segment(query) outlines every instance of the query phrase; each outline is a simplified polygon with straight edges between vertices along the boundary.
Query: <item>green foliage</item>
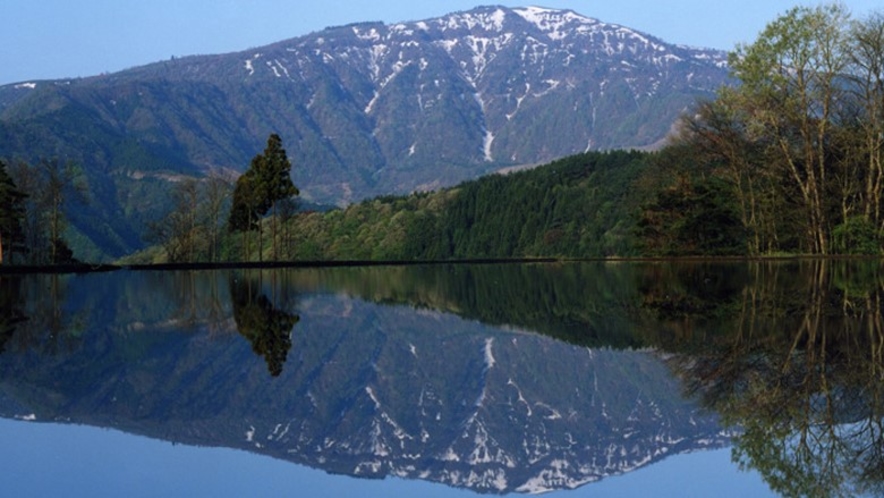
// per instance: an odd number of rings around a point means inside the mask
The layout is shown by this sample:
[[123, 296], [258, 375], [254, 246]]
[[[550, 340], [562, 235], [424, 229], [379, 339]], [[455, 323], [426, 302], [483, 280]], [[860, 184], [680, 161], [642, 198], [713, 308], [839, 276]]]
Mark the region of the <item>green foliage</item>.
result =
[[264, 152], [255, 156], [251, 162], [250, 168], [237, 180], [233, 196], [233, 202], [229, 219], [229, 227], [231, 231], [251, 230], [259, 226], [257, 221], [265, 215], [275, 203], [281, 200], [299, 194], [298, 190], [294, 185], [290, 177], [291, 166], [279, 136], [271, 133]]
[[742, 429], [734, 439], [733, 458], [744, 469], [755, 469], [773, 490], [786, 496], [861, 496], [881, 492], [882, 465], [880, 420], [882, 416], [881, 352], [882, 326], [881, 302], [884, 282], [880, 260], [838, 261], [822, 260], [723, 266], [696, 265], [690, 273], [662, 264], [658, 275], [647, 275], [642, 285], [646, 306], [658, 313], [659, 348], [675, 353], [668, 361], [690, 394], [697, 395], [705, 407], [720, 413], [724, 424]]
[[854, 23], [843, 6], [835, 3], [813, 7], [794, 7], [768, 24], [753, 43], [739, 46], [729, 60], [740, 86], [721, 90], [716, 103], [701, 105], [696, 117], [686, 119], [681, 142], [706, 173], [730, 184], [742, 224], [748, 235], [747, 251], [751, 254], [787, 252], [821, 254], [875, 254], [879, 252], [878, 233], [884, 226], [884, 152], [881, 141], [884, 124], [881, 103], [884, 98], [884, 73], [880, 70], [884, 54], [884, 20], [879, 16]]
[[731, 189], [720, 179], [712, 177], [689, 180], [682, 177], [672, 186], [660, 190], [652, 200], [642, 206], [641, 218], [636, 227], [643, 252], [648, 255], [663, 256], [686, 255], [727, 255], [746, 254], [744, 229], [738, 215]]
[[[280, 137], [276, 134], [270, 134], [264, 152], [255, 156], [252, 160], [250, 167], [236, 182], [228, 223], [228, 231], [242, 231], [245, 240], [244, 247], [247, 258], [249, 248], [247, 233], [255, 228], [259, 229], [259, 240], [258, 257], [262, 260], [263, 251], [262, 226], [261, 219], [278, 203], [299, 194], [291, 179], [291, 164], [288, 159]], [[273, 245], [276, 258], [276, 216], [273, 220], [274, 234]]]
[[256, 174], [253, 170], [249, 170], [239, 177], [236, 182], [233, 197], [230, 214], [228, 220], [228, 229], [231, 231], [249, 231], [257, 228], [258, 213], [261, 202], [257, 181]]
[[283, 147], [281, 138], [276, 134], [270, 134], [264, 152], [253, 158], [250, 169], [256, 172], [261, 201], [258, 211], [261, 216], [265, 215], [270, 208], [280, 201], [300, 194], [291, 179], [291, 164]]
[[199, 180], [192, 178], [179, 179], [171, 189], [169, 210], [157, 220], [148, 223], [148, 240], [162, 246], [166, 261], [175, 263], [205, 261], [218, 261], [218, 255], [221, 249], [221, 237], [223, 217], [227, 207], [230, 194], [230, 185], [226, 180], [216, 177], [210, 177]]
[[635, 254], [633, 234], [634, 213], [638, 204], [633, 185], [646, 166], [647, 154], [638, 152], [586, 153], [530, 170], [504, 175], [496, 174], [433, 193], [381, 197], [325, 213], [304, 213], [291, 220], [292, 242], [285, 248], [284, 257], [299, 260], [437, 260], [489, 258], [548, 257], [600, 257]]
[[577, 155], [557, 161], [547, 166], [504, 176], [494, 175], [460, 185], [455, 195], [438, 217], [435, 241], [427, 250], [446, 258], [523, 257], [599, 257], [629, 254], [632, 246], [629, 234], [622, 231], [620, 224], [631, 219], [631, 209], [637, 201], [630, 194], [633, 184], [644, 167], [646, 155], [638, 152], [614, 152]]
[[834, 228], [832, 232], [833, 240], [833, 247], [835, 251], [841, 254], [864, 255], [877, 255], [881, 253], [881, 245], [882, 238], [881, 233], [872, 221], [864, 217], [858, 216], [854, 216], [849, 218]]
[[[17, 226], [8, 225], [4, 228], [13, 230], [13, 248], [26, 255], [22, 262], [30, 264], [56, 264], [73, 262], [73, 252], [67, 239], [70, 234], [78, 235], [78, 231], [70, 227], [68, 213], [88, 204], [90, 187], [83, 176], [81, 168], [71, 162], [62, 162], [56, 159], [42, 159], [34, 166], [23, 161], [16, 161], [7, 175], [4, 163], [2, 170], [8, 181], [0, 180], [6, 187], [0, 187], [0, 196], [7, 195], [8, 212], [18, 219]], [[4, 227], [3, 214], [0, 212], [0, 233]]]

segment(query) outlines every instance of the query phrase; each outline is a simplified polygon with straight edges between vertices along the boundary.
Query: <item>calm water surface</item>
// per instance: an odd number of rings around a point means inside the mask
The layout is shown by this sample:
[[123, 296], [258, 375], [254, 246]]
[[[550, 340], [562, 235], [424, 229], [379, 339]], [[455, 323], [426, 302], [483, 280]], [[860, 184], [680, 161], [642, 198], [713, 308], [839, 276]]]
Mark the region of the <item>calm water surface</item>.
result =
[[189, 272], [120, 272], [97, 275], [0, 277], [0, 459], [3, 494], [29, 496], [391, 496], [466, 496], [550, 492], [557, 496], [745, 496], [881, 494], [884, 476], [884, 447], [881, 428], [884, 272], [877, 263], [794, 262], [757, 264], [584, 264], [450, 266]]

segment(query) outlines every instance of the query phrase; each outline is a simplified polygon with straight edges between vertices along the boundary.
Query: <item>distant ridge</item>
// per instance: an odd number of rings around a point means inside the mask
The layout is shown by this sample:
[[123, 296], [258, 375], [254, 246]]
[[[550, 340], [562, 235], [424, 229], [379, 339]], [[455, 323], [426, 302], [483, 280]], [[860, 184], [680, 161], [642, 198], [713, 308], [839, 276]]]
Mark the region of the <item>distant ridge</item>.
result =
[[[218, 170], [231, 174], [244, 170], [271, 131], [280, 134], [294, 165], [293, 176], [306, 202], [344, 204], [377, 195], [439, 188], [504, 168], [537, 163], [588, 150], [655, 147], [664, 139], [677, 117], [699, 97], [708, 97], [728, 79], [725, 52], [670, 44], [648, 34], [565, 10], [488, 6], [427, 20], [390, 24], [375, 22], [336, 27], [239, 53], [177, 58], [107, 75], [71, 80], [24, 82], [0, 87], [0, 157], [27, 159], [52, 156], [75, 160], [85, 168], [96, 199], [72, 221], [95, 249], [115, 257], [141, 247], [144, 222], [157, 216], [174, 175], [199, 175]], [[88, 234], [89, 223], [108, 227]]]

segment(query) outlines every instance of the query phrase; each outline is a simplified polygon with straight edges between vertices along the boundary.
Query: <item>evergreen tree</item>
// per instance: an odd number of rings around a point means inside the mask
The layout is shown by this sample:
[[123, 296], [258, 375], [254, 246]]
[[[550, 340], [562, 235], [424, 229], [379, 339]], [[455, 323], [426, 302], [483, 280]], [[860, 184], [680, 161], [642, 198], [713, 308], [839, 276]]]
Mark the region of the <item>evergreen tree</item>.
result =
[[8, 173], [4, 162], [0, 160], [0, 264], [4, 263], [4, 248], [8, 253], [23, 247], [24, 234], [22, 228], [22, 222], [25, 213], [23, 203], [26, 195], [19, 190]]
[[[291, 164], [283, 147], [281, 138], [276, 134], [270, 134], [264, 152], [255, 156], [252, 160], [249, 168], [236, 182], [228, 225], [229, 231], [243, 231], [245, 238], [248, 231], [258, 228], [259, 234], [259, 260], [262, 253], [262, 227], [260, 221], [277, 202], [300, 194], [290, 177]], [[274, 219], [274, 244], [276, 239], [276, 225]], [[247, 242], [244, 251], [248, 254]]]
[[[291, 163], [288, 158], [280, 137], [276, 134], [271, 134], [268, 139], [267, 146], [264, 152], [259, 175], [264, 179], [265, 194], [270, 203], [270, 207], [275, 211], [271, 220], [272, 236], [273, 258], [278, 260], [277, 237], [277, 225], [278, 219], [276, 208], [280, 202], [298, 195], [299, 191], [291, 180]], [[259, 236], [261, 230], [259, 225]]]

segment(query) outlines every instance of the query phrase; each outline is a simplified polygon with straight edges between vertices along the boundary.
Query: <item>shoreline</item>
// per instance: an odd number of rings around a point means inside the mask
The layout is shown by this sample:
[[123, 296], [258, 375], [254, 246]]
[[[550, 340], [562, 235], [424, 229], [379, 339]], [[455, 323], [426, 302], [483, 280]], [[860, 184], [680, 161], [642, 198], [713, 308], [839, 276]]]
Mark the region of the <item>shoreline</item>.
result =
[[238, 269], [269, 269], [357, 267], [483, 264], [486, 265], [513, 264], [595, 263], [744, 263], [799, 261], [884, 261], [884, 256], [831, 255], [826, 256], [812, 255], [779, 255], [775, 256], [694, 256], [666, 257], [629, 257], [567, 258], [484, 258], [452, 260], [342, 260], [242, 262], [190, 263], [134, 264], [115, 264], [111, 263], [93, 264], [47, 265], [0, 265], [0, 275], [35, 274], [80, 274], [122, 271], [179, 271], [183, 270], [202, 271]]

